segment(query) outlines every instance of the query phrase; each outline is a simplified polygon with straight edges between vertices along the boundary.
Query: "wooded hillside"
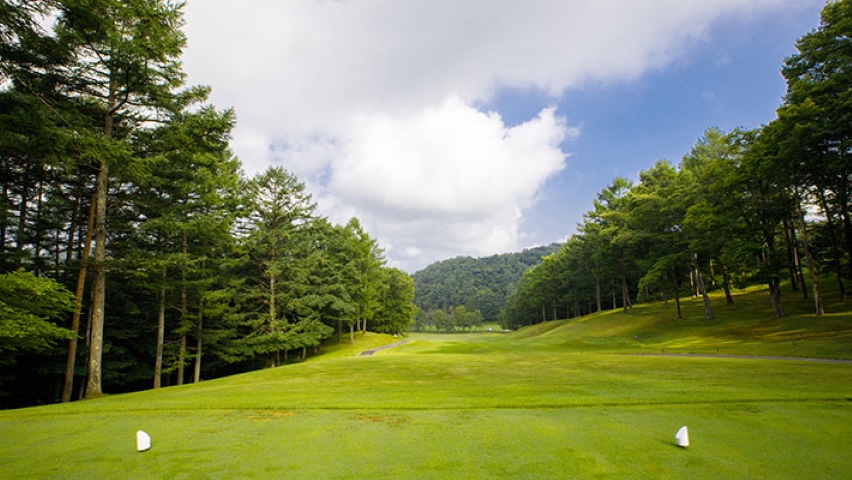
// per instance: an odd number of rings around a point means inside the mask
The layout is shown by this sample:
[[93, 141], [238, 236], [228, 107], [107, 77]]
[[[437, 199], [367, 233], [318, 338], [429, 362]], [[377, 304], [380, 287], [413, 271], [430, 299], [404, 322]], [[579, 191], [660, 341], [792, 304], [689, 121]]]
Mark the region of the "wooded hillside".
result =
[[441, 309], [447, 310], [464, 305], [469, 312], [479, 310], [486, 321], [495, 321], [507, 297], [514, 289], [525, 271], [529, 268], [540, 263], [543, 257], [558, 251], [560, 244], [552, 244], [548, 246], [526, 249], [521, 252], [496, 255], [481, 258], [465, 257], [458, 257], [434, 263], [413, 274], [415, 289], [415, 305], [426, 311]]

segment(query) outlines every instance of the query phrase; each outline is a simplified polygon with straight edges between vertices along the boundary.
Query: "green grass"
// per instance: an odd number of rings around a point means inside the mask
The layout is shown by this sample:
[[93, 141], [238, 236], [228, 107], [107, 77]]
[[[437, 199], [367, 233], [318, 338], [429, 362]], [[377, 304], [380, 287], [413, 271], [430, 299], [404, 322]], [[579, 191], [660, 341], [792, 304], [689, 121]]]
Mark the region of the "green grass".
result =
[[682, 301], [683, 319], [677, 319], [673, 300], [665, 308], [662, 302], [637, 305], [626, 314], [619, 309], [576, 319], [547, 322], [522, 329], [515, 334], [531, 347], [590, 352], [649, 353], [683, 353], [743, 355], [763, 355], [852, 359], [852, 304], [830, 301], [833, 291], [829, 289], [825, 316], [818, 317], [812, 313], [813, 305], [811, 300], [801, 298], [800, 293], [788, 292], [782, 300], [788, 315], [780, 319], [773, 318], [766, 288], [752, 288], [734, 292], [734, 305], [727, 305], [722, 294], [711, 295], [711, 303], [716, 319], [706, 320], [700, 299], [687, 299]]
[[[686, 320], [674, 320], [661, 304], [637, 306], [628, 315], [619, 312], [534, 326], [512, 334], [412, 334], [407, 344], [366, 357], [356, 356], [359, 351], [400, 340], [386, 335], [356, 334], [357, 344], [325, 348], [327, 354], [308, 361], [212, 381], [68, 404], [0, 412], [0, 478], [679, 478], [846, 478], [852, 473], [852, 364], [715, 357], [715, 347], [721, 352], [849, 358], [850, 315], [840, 312], [818, 320], [803, 312], [778, 322], [763, 314], [762, 292], [741, 292], [738, 303], [756, 302], [739, 310], [718, 308], [716, 321], [701, 320], [699, 303], [685, 301]], [[154, 443], [150, 452], [135, 452], [135, 430], [147, 430]], [[674, 433], [687, 424], [692, 445], [686, 450], [675, 446]], [[680, 353], [712, 353], [712, 357], [653, 356], [663, 348]]]

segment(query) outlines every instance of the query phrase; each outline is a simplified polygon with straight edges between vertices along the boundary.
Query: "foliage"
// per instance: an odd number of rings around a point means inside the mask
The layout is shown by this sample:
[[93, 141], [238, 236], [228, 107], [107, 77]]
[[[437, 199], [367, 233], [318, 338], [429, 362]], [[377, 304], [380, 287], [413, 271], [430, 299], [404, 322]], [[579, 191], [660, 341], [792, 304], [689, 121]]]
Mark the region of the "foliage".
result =
[[59, 340], [69, 339], [69, 330], [60, 327], [53, 322], [68, 314], [74, 307], [73, 295], [58, 283], [49, 279], [35, 277], [21, 269], [10, 273], [0, 274], [0, 352], [7, 355], [11, 353], [46, 351], [54, 347]]
[[379, 293], [379, 305], [374, 316], [373, 329], [380, 333], [402, 334], [408, 330], [413, 321], [415, 307], [413, 301], [415, 296], [414, 281], [407, 273], [395, 268], [382, 268], [381, 273], [383, 280], [380, 284], [382, 287]]
[[415, 286], [415, 305], [424, 310], [449, 309], [463, 305], [469, 310], [481, 310], [484, 320], [495, 320], [507, 296], [515, 287], [525, 270], [539, 263], [543, 257], [557, 250], [560, 245], [555, 244], [545, 247], [530, 248], [518, 253], [501, 254], [482, 258], [458, 257], [434, 263], [413, 274]]
[[[50, 277], [74, 292], [72, 311], [50, 319], [64, 323], [70, 317], [71, 332], [15, 315], [4, 305], [4, 349], [27, 351], [26, 365], [5, 371], [0, 396], [7, 395], [3, 405], [18, 406], [73, 398], [185, 383], [288, 361], [288, 353], [296, 352], [301, 359], [318, 351], [322, 342], [344, 326], [402, 332], [408, 325], [412, 292], [408, 277], [384, 269], [383, 253], [355, 219], [341, 227], [314, 216], [309, 195], [295, 176], [279, 168], [246, 179], [228, 144], [237, 119], [233, 110], [219, 110], [208, 103], [210, 87], [186, 85], [180, 58], [185, 42], [181, 2], [158, 0], [113, 1], [42, 0], [31, 2], [5, 2], [0, 5], [0, 237], [0, 274], [24, 269], [38, 277]], [[42, 16], [56, 20], [50, 28]]]

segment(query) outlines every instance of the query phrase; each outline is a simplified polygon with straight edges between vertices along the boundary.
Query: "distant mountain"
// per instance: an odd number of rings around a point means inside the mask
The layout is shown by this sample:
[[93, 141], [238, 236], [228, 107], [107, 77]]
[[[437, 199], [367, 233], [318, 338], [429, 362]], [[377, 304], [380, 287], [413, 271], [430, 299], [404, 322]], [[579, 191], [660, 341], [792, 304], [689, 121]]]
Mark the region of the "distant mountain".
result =
[[415, 304], [425, 310], [430, 310], [464, 305], [470, 310], [480, 310], [486, 321], [495, 320], [508, 294], [512, 292], [525, 271], [541, 262], [541, 258], [559, 250], [561, 244], [555, 243], [547, 246], [526, 249], [521, 252], [495, 255], [481, 258], [463, 256], [437, 262], [430, 265], [412, 275], [415, 285]]

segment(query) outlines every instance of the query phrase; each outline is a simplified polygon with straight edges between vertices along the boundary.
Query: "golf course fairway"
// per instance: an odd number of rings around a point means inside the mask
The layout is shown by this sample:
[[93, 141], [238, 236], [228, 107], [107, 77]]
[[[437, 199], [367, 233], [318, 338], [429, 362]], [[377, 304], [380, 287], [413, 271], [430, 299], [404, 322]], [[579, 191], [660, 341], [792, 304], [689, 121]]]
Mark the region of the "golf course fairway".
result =
[[[638, 335], [605, 341], [580, 324], [565, 321], [508, 334], [411, 334], [407, 343], [362, 357], [357, 352], [399, 340], [378, 334], [359, 335], [356, 345], [303, 362], [195, 384], [69, 403], [0, 412], [0, 478], [580, 478], [774, 478], [852, 478], [852, 365], [844, 357], [845, 334], [836, 335], [841, 360], [742, 358], [714, 353], [725, 337], [714, 328], [714, 340], [699, 341], [686, 326], [696, 352], [713, 352], [706, 356], [662, 356], [675, 348], [674, 336], [649, 344]], [[805, 340], [797, 344], [786, 347], [773, 343], [743, 345], [758, 354], [787, 354], [783, 348], [808, 348]], [[134, 435], [140, 429], [151, 435], [152, 449], [137, 453]], [[690, 447], [677, 447], [674, 436], [682, 425], [689, 427]], [[827, 348], [828, 340], [813, 340], [819, 352]], [[632, 325], [643, 325], [641, 315], [632, 318]], [[730, 345], [727, 353], [745, 353]], [[690, 353], [682, 344], [678, 353]]]

